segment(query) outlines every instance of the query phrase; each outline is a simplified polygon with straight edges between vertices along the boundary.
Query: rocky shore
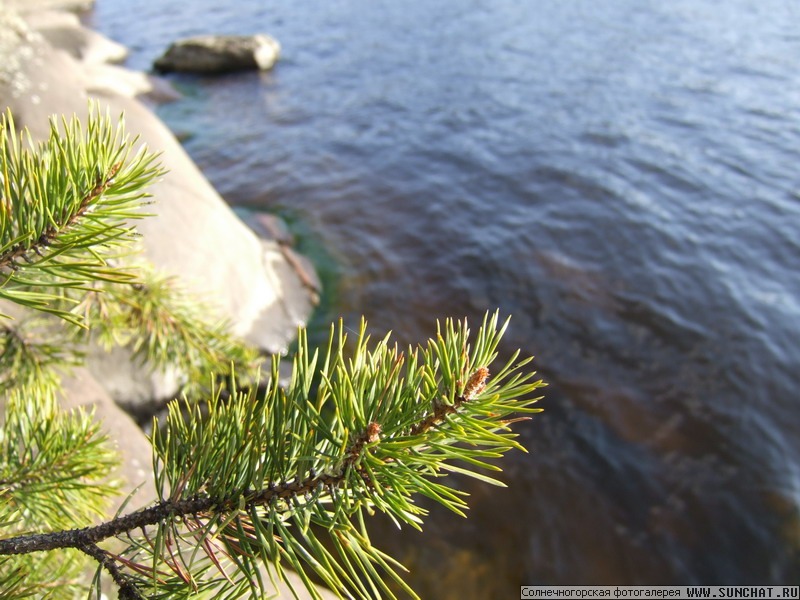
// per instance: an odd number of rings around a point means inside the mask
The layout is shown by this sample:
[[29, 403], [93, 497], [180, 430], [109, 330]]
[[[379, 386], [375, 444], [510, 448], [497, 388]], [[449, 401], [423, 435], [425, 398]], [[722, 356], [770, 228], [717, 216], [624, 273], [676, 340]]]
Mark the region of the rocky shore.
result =
[[[81, 25], [75, 11], [91, 9], [92, 2], [68, 0], [0, 0], [0, 110], [10, 109], [19, 128], [27, 127], [36, 140], [48, 136], [50, 115], [87, 116], [90, 98], [113, 115], [124, 113], [126, 131], [158, 154], [167, 174], [149, 189], [155, 203], [148, 211], [157, 214], [136, 224], [142, 236], [143, 256], [161, 272], [180, 278], [181, 284], [217, 310], [216, 316], [231, 322], [233, 332], [268, 352], [283, 352], [295, 336], [297, 326], [308, 321], [318, 290], [310, 289], [314, 276], [282, 239], [257, 234], [236, 216], [191, 160], [173, 135], [148, 107], [148, 103], [174, 98], [170, 86], [157, 78], [119, 66], [128, 53], [124, 47]], [[93, 405], [120, 452], [123, 463], [120, 474], [126, 481], [121, 498], [142, 484], [130, 507], [145, 505], [154, 499], [148, 441], [129, 415], [121, 409], [168, 397], [175, 392], [175, 378], [166, 373], [151, 374], [146, 367], [137, 366], [124, 351], [108, 355], [91, 352], [86, 367], [76, 371], [65, 385], [64, 406]]]

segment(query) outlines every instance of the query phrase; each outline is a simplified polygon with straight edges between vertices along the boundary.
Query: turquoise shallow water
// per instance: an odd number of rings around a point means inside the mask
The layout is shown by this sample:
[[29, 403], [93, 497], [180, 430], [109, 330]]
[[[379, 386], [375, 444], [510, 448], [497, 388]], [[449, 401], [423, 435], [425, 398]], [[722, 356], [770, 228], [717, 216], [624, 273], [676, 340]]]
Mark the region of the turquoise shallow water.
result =
[[88, 22], [133, 50], [129, 65], [144, 69], [174, 39], [188, 34], [269, 32], [281, 41], [284, 57], [273, 72], [212, 78], [173, 76], [185, 99], [159, 108], [160, 117], [186, 138], [185, 147], [231, 204], [285, 215], [326, 275], [325, 303], [314, 322], [322, 324], [340, 316], [354, 325], [364, 313], [377, 335], [391, 329], [402, 342], [418, 342], [431, 333], [437, 316], [479, 317], [489, 308], [513, 315], [504, 354], [519, 348], [536, 356], [540, 372], [549, 382], [542, 416], [520, 428], [528, 453], [507, 460], [504, 491], [472, 485], [473, 511], [468, 521], [435, 511], [423, 537], [380, 526], [377, 536], [414, 569], [408, 580], [426, 597], [513, 597], [520, 584], [779, 584], [800, 582], [799, 356], [800, 322], [800, 177], [799, 5], [787, 0], [744, 1], [678, 0], [435, 2], [358, 1], [286, 3], [99, 0]]

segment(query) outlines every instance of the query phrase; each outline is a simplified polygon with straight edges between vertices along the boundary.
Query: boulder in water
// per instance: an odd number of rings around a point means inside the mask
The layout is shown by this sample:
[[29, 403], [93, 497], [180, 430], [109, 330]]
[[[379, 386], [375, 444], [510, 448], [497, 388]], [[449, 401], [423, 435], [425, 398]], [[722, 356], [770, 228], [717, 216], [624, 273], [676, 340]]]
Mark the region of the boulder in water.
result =
[[154, 66], [156, 70], [163, 72], [221, 73], [244, 70], [269, 70], [279, 58], [280, 45], [274, 38], [263, 34], [244, 36], [227, 36], [211, 35], [192, 37], [173, 43], [162, 56], [155, 61]]

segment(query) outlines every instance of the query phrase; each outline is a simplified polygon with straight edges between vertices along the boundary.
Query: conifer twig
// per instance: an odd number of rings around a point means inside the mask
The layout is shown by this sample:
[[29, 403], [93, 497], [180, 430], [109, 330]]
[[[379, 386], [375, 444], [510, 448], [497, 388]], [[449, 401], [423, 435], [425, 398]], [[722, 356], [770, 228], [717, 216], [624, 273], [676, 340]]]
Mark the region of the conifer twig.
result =
[[135, 140], [128, 139], [123, 132], [122, 119], [114, 127], [108, 114], [102, 116], [96, 105], [92, 105], [85, 129], [77, 118], [52, 120], [48, 139], [37, 144], [26, 130], [18, 134], [10, 111], [0, 116], [0, 297], [26, 307], [53, 314], [75, 324], [82, 324], [62, 303], [71, 300], [64, 290], [85, 290], [90, 283], [100, 281], [131, 281], [134, 275], [130, 269], [109, 266], [110, 260], [127, 252], [136, 234], [129, 221], [147, 216], [140, 209], [146, 202], [145, 187], [164, 172], [156, 163], [156, 156], [143, 147], [134, 151]]
[[[171, 494], [150, 506], [92, 527], [57, 532], [22, 535], [0, 541], [0, 555], [25, 554], [62, 548], [76, 548], [93, 557], [112, 577], [119, 587], [121, 596], [138, 599], [145, 597], [129, 575], [122, 571], [127, 567], [139, 574], [147, 573], [150, 568], [136, 560], [110, 554], [96, 544], [141, 529], [154, 556], [162, 552], [164, 536], [160, 533], [153, 539], [145, 533], [148, 527], [156, 526], [166, 534], [168, 557], [164, 561], [184, 584], [196, 586], [187, 564], [179, 550], [173, 552], [172, 545], [183, 539], [176, 527], [183, 522], [197, 543], [228, 582], [234, 583], [224, 570], [212, 545], [245, 569], [252, 557], [250, 547], [255, 539], [259, 539], [260, 519], [257, 512], [264, 509], [279, 526], [283, 518], [296, 519], [304, 511], [321, 519], [320, 507], [326, 496], [337, 506], [329, 516], [332, 540], [347, 552], [356, 552], [352, 545], [368, 543], [345, 535], [339, 530], [362, 501], [357, 501], [348, 508], [341, 504], [339, 489], [353, 500], [361, 497], [391, 514], [398, 509], [391, 507], [405, 492], [398, 488], [395, 500], [379, 500], [394, 486], [405, 488], [414, 480], [402, 478], [423, 476], [432, 460], [444, 463], [449, 454], [440, 454], [443, 434], [454, 441], [453, 432], [443, 432], [451, 418], [460, 415], [473, 401], [478, 403], [475, 414], [486, 412], [485, 399], [479, 401], [488, 387], [489, 370], [482, 363], [470, 372], [464, 328], [457, 333], [451, 329], [447, 337], [454, 337], [462, 349], [442, 339], [425, 353], [429, 360], [436, 352], [451, 374], [456, 369], [468, 373], [465, 384], [454, 378], [444, 377], [454, 388], [437, 393], [428, 385], [431, 400], [425, 411], [417, 412], [413, 421], [393, 430], [385, 437], [384, 427], [376, 419], [370, 419], [358, 434], [351, 437], [348, 445], [342, 449], [338, 460], [332, 457], [327, 467], [319, 470], [311, 466], [295, 472], [296, 476], [262, 480], [260, 487], [220, 488], [195, 470], [203, 459], [198, 455], [192, 465], [183, 464], [184, 469], [174, 482]], [[372, 357], [362, 356], [361, 345], [368, 339], [362, 336], [356, 351], [356, 362], [371, 366], [373, 374], [389, 374], [387, 380], [380, 385], [370, 384], [370, 389], [381, 390], [374, 407], [386, 410], [384, 400], [403, 380], [398, 367], [404, 360], [382, 342]], [[498, 385], [494, 405], [497, 412], [490, 414], [488, 421], [513, 409], [502, 397], [535, 389], [540, 383], [521, 385], [518, 376]], [[304, 379], [312, 376], [312, 370], [305, 344], [305, 338], [301, 331], [301, 347], [295, 362], [296, 378]], [[222, 419], [229, 411], [238, 427], [248, 428], [249, 420], [234, 412], [236, 405], [211, 405], [209, 419]], [[480, 334], [474, 358], [479, 364], [492, 359], [495, 341]], [[420, 491], [451, 505], [455, 497], [447, 501], [445, 488], [438, 484], [420, 487]], [[345, 580], [358, 587], [357, 581], [347, 576], [342, 581], [334, 569], [325, 580], [340, 593]], [[282, 547], [288, 556], [294, 556], [293, 544], [300, 543], [283, 527]], [[323, 401], [328, 395], [337, 402], [341, 401], [337, 380], [328, 378], [329, 390], [321, 392]], [[250, 397], [238, 395], [246, 415], [259, 415], [264, 408], [253, 407]], [[155, 439], [156, 451], [166, 457], [170, 452], [164, 443], [177, 444], [168, 432], [166, 440]], [[477, 457], [497, 455], [472, 449], [471, 455], [458, 451], [451, 456], [472, 456], [472, 462], [481, 465]], [[505, 437], [488, 433], [494, 425], [479, 435], [488, 436], [484, 443], [497, 444]], [[370, 555], [396, 578], [381, 554], [372, 548]], [[299, 390], [292, 387], [284, 393], [273, 387], [272, 397], [285, 399]], [[415, 367], [415, 352], [409, 369], [416, 373], [414, 382], [427, 381]], [[303, 436], [303, 426], [284, 424], [298, 436]], [[327, 429], [323, 422], [315, 420], [308, 430]], [[340, 370], [339, 378], [362, 377], [353, 362], [354, 373], [345, 376]], [[267, 409], [277, 414], [282, 423], [280, 404]], [[176, 435], [181, 428], [180, 421], [169, 422]], [[518, 410], [530, 412], [528, 401], [519, 403]], [[315, 550], [325, 562], [329, 555], [318, 546]], [[499, 376], [506, 377], [516, 369], [507, 366]], [[325, 361], [323, 371], [335, 370], [329, 359]], [[461, 361], [461, 367], [447, 363], [455, 356]], [[306, 384], [296, 379], [293, 384], [304, 390]], [[218, 536], [227, 550], [219, 547], [213, 537]], [[510, 449], [514, 444], [505, 440], [501, 445]], [[474, 417], [463, 415], [469, 427]], [[246, 456], [244, 449], [235, 451], [238, 457]], [[201, 436], [194, 439], [207, 450]], [[358, 594], [363, 597], [372, 595], [366, 590]], [[408, 470], [392, 475], [395, 468]], [[412, 513], [402, 508], [407, 513], [404, 519], [411, 519]], [[210, 537], [212, 524], [218, 533]], [[420, 460], [421, 472], [413, 465]], [[290, 564], [299, 567], [296, 557]], [[277, 372], [277, 361], [273, 366], [273, 375]], [[183, 461], [178, 455], [169, 460]], [[340, 350], [345, 340], [339, 337]], [[499, 420], [497, 427], [506, 427]], [[417, 482], [410, 489], [423, 485]], [[431, 451], [433, 459], [425, 458]], [[337, 412], [347, 409], [342, 405]], [[222, 410], [219, 416], [213, 411]], [[348, 564], [346, 555], [341, 558]], [[304, 577], [303, 569], [297, 571]]]
[[225, 497], [195, 497], [177, 500], [163, 500], [153, 505], [113, 519], [95, 526], [64, 531], [21, 535], [6, 539], [0, 539], [0, 555], [14, 555], [68, 548], [78, 549], [90, 555], [105, 567], [110, 557], [103, 550], [103, 559], [97, 558], [101, 555], [90, 547], [107, 539], [173, 519], [181, 519], [188, 516], [201, 516], [213, 511], [222, 513], [238, 509], [242, 506], [251, 507], [266, 505], [276, 499], [289, 499], [303, 497], [321, 486], [328, 487], [339, 486], [345, 479], [345, 471], [355, 465], [367, 444], [379, 442], [380, 427], [372, 422], [347, 450], [345, 459], [335, 474], [322, 473], [318, 474], [313, 473], [304, 479], [270, 483], [260, 490], [246, 489], [232, 492]]
[[105, 176], [98, 176], [94, 187], [85, 193], [80, 201], [76, 210], [71, 214], [61, 215], [66, 217], [63, 222], [54, 222], [47, 226], [34, 242], [22, 241], [8, 248], [0, 254], [0, 269], [6, 273], [8, 280], [22, 265], [18, 261], [23, 260], [29, 264], [33, 264], [32, 253], [44, 258], [46, 249], [53, 246], [58, 235], [73, 226], [87, 211], [93, 202], [97, 200], [100, 195], [108, 189], [121, 167], [120, 162], [114, 164]]

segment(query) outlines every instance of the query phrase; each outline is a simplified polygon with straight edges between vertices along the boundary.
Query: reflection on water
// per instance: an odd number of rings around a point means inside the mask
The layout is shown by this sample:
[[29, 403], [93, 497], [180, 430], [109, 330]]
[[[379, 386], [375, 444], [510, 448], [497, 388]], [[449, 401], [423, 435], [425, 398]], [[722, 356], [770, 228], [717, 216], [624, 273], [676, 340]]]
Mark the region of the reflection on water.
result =
[[800, 99], [798, 6], [787, 0], [714, 2], [710, 0], [575, 2], [367, 2], [274, 4], [247, 1], [224, 7], [202, 1], [179, 23], [161, 16], [172, 12], [153, 0], [133, 8], [116, 0], [99, 0], [94, 25], [135, 50], [131, 63], [142, 67], [174, 38], [188, 33], [269, 31], [283, 43], [283, 60], [272, 74], [176, 79], [186, 98], [159, 111], [174, 129], [192, 133], [185, 146], [230, 202], [280, 213], [304, 233], [305, 248], [325, 262], [329, 284], [319, 324], [340, 316], [354, 325], [363, 313], [377, 334], [392, 329], [401, 342], [418, 342], [431, 334], [437, 316], [467, 316], [477, 321], [488, 308], [514, 315], [503, 353], [523, 347], [549, 382], [543, 414], [519, 429], [529, 454], [515, 454], [504, 464], [508, 490], [461, 482], [472, 494], [471, 518], [463, 521], [434, 507], [424, 537], [380, 524], [375, 535], [413, 569], [409, 579], [425, 598], [513, 597], [520, 584], [784, 584], [800, 582], [800, 476], [797, 397], [800, 326], [800, 188]]

